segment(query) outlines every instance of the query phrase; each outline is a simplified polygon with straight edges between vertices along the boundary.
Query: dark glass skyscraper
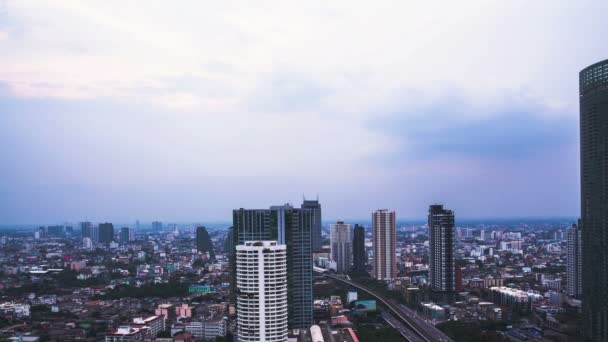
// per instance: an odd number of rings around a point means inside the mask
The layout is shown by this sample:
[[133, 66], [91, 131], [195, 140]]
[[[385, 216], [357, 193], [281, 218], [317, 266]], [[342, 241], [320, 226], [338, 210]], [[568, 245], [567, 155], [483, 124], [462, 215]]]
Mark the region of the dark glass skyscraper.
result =
[[312, 252], [312, 229], [314, 218], [313, 210], [293, 208], [290, 204], [281, 206], [274, 206], [269, 209], [239, 209], [233, 211], [233, 249], [247, 241], [260, 240], [275, 240], [280, 244], [287, 245], [287, 258], [289, 306], [289, 313], [288, 317], [290, 329], [301, 328], [309, 328], [313, 323]]
[[114, 228], [112, 223], [106, 223], [108, 222], [99, 224], [98, 231], [98, 241], [101, 243], [109, 243], [113, 241], [114, 239]]
[[429, 242], [429, 278], [430, 286], [433, 291], [444, 292], [455, 292], [455, 259], [454, 254], [455, 244], [454, 223], [455, 223], [453, 211], [444, 209], [442, 205], [430, 205], [428, 216]]
[[209, 253], [209, 257], [213, 260], [215, 257], [213, 246], [212, 242], [208, 233], [208, 232], [204, 226], [199, 226], [196, 230], [196, 236], [197, 250], [202, 253]]
[[580, 121], [581, 191], [581, 227], [583, 257], [582, 282], [582, 290], [584, 331], [587, 339], [594, 341], [608, 341], [608, 185], [608, 60], [604, 60], [582, 70], [579, 75]]
[[358, 274], [365, 274], [366, 272], [367, 256], [365, 252], [365, 231], [364, 227], [357, 224], [354, 229], [353, 236], [353, 265], [352, 272]]
[[312, 211], [313, 218], [312, 233], [312, 242], [313, 252], [321, 252], [323, 243], [322, 236], [322, 217], [321, 206], [318, 199], [314, 200], [308, 200], [304, 199], [301, 208], [304, 209], [308, 209]]

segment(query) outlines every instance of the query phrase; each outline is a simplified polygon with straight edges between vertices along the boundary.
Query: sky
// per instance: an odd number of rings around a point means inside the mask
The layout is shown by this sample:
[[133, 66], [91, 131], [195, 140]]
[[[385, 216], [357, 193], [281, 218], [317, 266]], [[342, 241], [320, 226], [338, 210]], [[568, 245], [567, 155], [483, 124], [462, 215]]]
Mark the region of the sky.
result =
[[423, 219], [431, 203], [441, 203], [455, 211], [457, 218], [579, 216], [578, 71], [608, 57], [607, 1], [342, 1], [56, 1], [0, 0], [0, 224], [13, 224], [94, 221], [230, 221], [232, 208], [262, 208], [285, 203], [300, 204], [303, 196], [321, 199], [324, 219], [368, 219], [377, 208], [395, 209], [398, 219]]

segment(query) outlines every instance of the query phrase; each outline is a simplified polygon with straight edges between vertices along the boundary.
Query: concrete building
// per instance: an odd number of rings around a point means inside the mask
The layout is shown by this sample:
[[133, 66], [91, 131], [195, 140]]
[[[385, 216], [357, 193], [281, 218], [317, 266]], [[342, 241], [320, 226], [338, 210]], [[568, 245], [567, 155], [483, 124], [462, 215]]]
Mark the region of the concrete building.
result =
[[137, 341], [141, 341], [144, 337], [147, 332], [147, 328], [139, 328], [133, 327], [126, 325], [128, 326], [119, 326], [114, 333], [108, 334], [105, 337], [105, 342], [118, 342]]
[[379, 209], [372, 214], [373, 248], [373, 254], [374, 258], [373, 265], [373, 275], [377, 280], [392, 281], [396, 278], [396, 216], [395, 211], [390, 211], [386, 209]]
[[287, 274], [287, 246], [279, 244], [275, 241], [247, 241], [242, 245], [237, 245], [236, 250], [237, 322], [237, 342], [256, 342], [260, 341], [275, 342], [279, 341], [283, 342], [287, 341], [288, 325]]
[[336, 263], [336, 273], [346, 273], [350, 271], [352, 263], [352, 237], [351, 226], [350, 224], [346, 224], [342, 221], [337, 221], [336, 224], [330, 224], [330, 231], [331, 255], [331, 260]]
[[165, 320], [164, 316], [160, 315], [150, 316], [145, 318], [141, 317], [133, 318], [133, 324], [135, 325], [146, 326], [148, 329], [148, 333], [154, 336], [161, 332], [165, 330]]
[[112, 223], [106, 223], [108, 222], [99, 224], [98, 231], [98, 242], [103, 243], [111, 243], [114, 239], [114, 228]]
[[443, 205], [431, 205], [429, 209], [428, 219], [429, 239], [429, 280], [430, 286], [433, 291], [444, 292], [451, 292], [455, 291], [455, 239], [454, 222], [455, 220], [453, 211], [443, 208]]

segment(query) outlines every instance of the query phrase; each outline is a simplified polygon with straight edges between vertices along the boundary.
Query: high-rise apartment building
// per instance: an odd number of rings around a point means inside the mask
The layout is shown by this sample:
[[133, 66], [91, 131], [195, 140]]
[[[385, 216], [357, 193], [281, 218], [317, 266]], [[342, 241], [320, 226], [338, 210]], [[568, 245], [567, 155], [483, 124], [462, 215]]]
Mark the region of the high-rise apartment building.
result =
[[455, 220], [453, 211], [443, 208], [443, 205], [430, 205], [428, 216], [429, 254], [429, 280], [430, 286], [433, 291], [448, 292], [455, 292], [455, 233], [454, 224]]
[[582, 244], [581, 231], [580, 227], [574, 224], [568, 229], [567, 234], [567, 291], [568, 295], [574, 298], [580, 298], [582, 291]]
[[390, 211], [386, 209], [379, 209], [372, 214], [373, 249], [373, 254], [374, 258], [373, 265], [373, 275], [377, 280], [393, 281], [396, 276], [396, 216], [395, 211]]
[[243, 245], [245, 241], [262, 240], [272, 240], [287, 246], [289, 302], [289, 329], [308, 328], [313, 322], [313, 306], [312, 243], [313, 210], [293, 208], [290, 204], [282, 206], [274, 206], [269, 209], [241, 209], [233, 211], [233, 246]]
[[330, 224], [331, 259], [336, 265], [336, 273], [346, 273], [350, 271], [352, 263], [352, 237], [351, 226], [350, 224], [346, 224], [342, 221], [337, 221], [336, 224]]
[[322, 217], [321, 206], [318, 199], [314, 200], [308, 200], [304, 199], [301, 208], [310, 210], [312, 213], [312, 244], [313, 252], [321, 252], [322, 250], [323, 239], [322, 238]]
[[247, 241], [242, 244], [236, 246], [236, 278], [237, 300], [236, 304], [237, 314], [237, 342], [253, 342], [266, 341], [270, 342], [287, 341], [288, 323], [287, 247], [274, 241]]
[[581, 229], [583, 256], [583, 287], [582, 291], [584, 332], [587, 339], [593, 341], [608, 341], [608, 247], [608, 196], [608, 174], [606, 170], [608, 163], [608, 129], [608, 59], [594, 64], [582, 70], [579, 75], [580, 125], [581, 189]]
[[112, 223], [106, 223], [108, 222], [104, 223], [100, 223], [98, 227], [98, 242], [103, 243], [109, 243], [113, 241], [114, 239], [114, 228]]
[[208, 232], [204, 226], [199, 226], [196, 230], [196, 238], [197, 250], [202, 253], [209, 253], [209, 257], [213, 260], [215, 257], [213, 246], [213, 244], [208, 233]]
[[354, 229], [353, 236], [353, 264], [352, 271], [357, 274], [365, 274], [367, 271], [367, 255], [365, 249], [365, 230], [363, 226], [356, 224]]

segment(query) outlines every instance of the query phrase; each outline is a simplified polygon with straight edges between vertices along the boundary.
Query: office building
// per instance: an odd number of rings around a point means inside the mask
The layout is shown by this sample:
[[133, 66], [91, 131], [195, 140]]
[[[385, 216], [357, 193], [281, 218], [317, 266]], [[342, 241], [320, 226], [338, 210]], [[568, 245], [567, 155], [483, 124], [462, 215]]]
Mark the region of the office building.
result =
[[287, 342], [288, 322], [287, 277], [287, 249], [285, 245], [281, 245], [274, 241], [248, 241], [236, 246], [236, 277], [237, 299], [237, 342], [277, 341]]
[[91, 233], [92, 226], [91, 222], [81, 222], [80, 225], [82, 238], [92, 238], [92, 231]]
[[455, 244], [454, 213], [450, 210], [444, 209], [442, 205], [430, 205], [428, 216], [429, 254], [429, 280], [430, 286], [433, 291], [446, 292], [455, 292]]
[[290, 204], [281, 206], [274, 206], [269, 209], [241, 209], [233, 211], [233, 246], [243, 245], [245, 241], [262, 240], [274, 240], [283, 245], [287, 245], [289, 302], [289, 329], [295, 329], [306, 328], [313, 324], [313, 300], [312, 249], [312, 236], [311, 232], [314, 218], [313, 210], [293, 208]]
[[304, 209], [308, 209], [312, 211], [312, 244], [313, 252], [322, 252], [322, 246], [323, 242], [322, 233], [322, 221], [321, 206], [317, 197], [317, 200], [308, 200], [304, 199], [301, 208]]
[[209, 253], [209, 257], [213, 260], [215, 257], [213, 246], [213, 244], [207, 231], [204, 226], [198, 226], [196, 230], [196, 238], [197, 250], [202, 253]]
[[377, 280], [392, 281], [396, 278], [396, 215], [394, 211], [390, 211], [386, 209], [379, 209], [372, 214], [373, 249], [373, 275]]
[[352, 263], [352, 237], [351, 226], [350, 224], [346, 224], [342, 221], [337, 221], [337, 224], [330, 224], [330, 233], [331, 259], [336, 265], [336, 273], [346, 273], [350, 271]]
[[47, 229], [47, 235], [50, 237], [63, 237], [64, 235], [64, 228], [65, 227], [57, 225], [59, 226], [48, 226]]
[[608, 199], [605, 195], [608, 191], [608, 174], [606, 170], [608, 163], [608, 154], [605, 149], [608, 144], [608, 87], [608, 59], [594, 64], [582, 70], [579, 75], [580, 123], [581, 191], [581, 231], [583, 251], [583, 282], [582, 296], [584, 331], [586, 339], [594, 341], [608, 341], [608, 286], [606, 282], [608, 278], [608, 235], [606, 222], [608, 222]]
[[121, 229], [120, 236], [120, 241], [121, 243], [125, 243], [133, 240], [133, 230], [130, 228], [126, 227], [122, 227]]
[[580, 298], [582, 291], [582, 267], [583, 263], [582, 258], [582, 244], [581, 231], [580, 227], [574, 224], [568, 229], [567, 234], [567, 291], [568, 295], [574, 298]]
[[114, 239], [114, 228], [112, 223], [106, 223], [108, 222], [99, 224], [98, 229], [98, 242], [103, 243], [109, 243], [113, 241]]
[[157, 221], [153, 221], [151, 227], [152, 225], [152, 229], [154, 232], [158, 232], [162, 231], [162, 222]]
[[365, 249], [365, 230], [363, 226], [356, 224], [354, 229], [353, 236], [353, 265], [352, 269], [353, 273], [360, 274], [365, 274], [367, 271], [367, 255]]

